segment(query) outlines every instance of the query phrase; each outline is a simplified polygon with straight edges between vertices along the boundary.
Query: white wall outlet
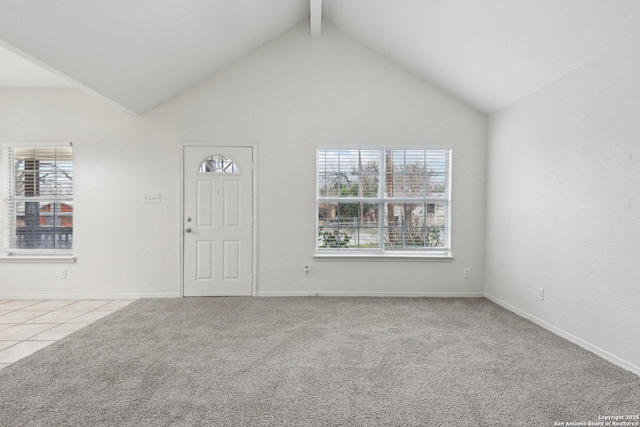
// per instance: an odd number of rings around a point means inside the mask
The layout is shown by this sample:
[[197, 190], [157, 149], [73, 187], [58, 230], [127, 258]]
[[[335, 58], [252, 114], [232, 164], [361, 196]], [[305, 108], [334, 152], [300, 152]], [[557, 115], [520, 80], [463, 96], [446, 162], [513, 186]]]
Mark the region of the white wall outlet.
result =
[[159, 204], [161, 201], [161, 195], [159, 194], [145, 194], [144, 197], [144, 203], [147, 204]]
[[470, 278], [470, 267], [469, 269], [468, 267], [463, 269], [463, 278], [468, 279]]
[[60, 279], [66, 279], [66, 269], [61, 269], [59, 275]]
[[304, 268], [304, 277], [309, 277], [310, 273], [310, 269], [308, 265], [305, 265]]
[[540, 300], [544, 300], [544, 288], [540, 287], [538, 289], [538, 299]]

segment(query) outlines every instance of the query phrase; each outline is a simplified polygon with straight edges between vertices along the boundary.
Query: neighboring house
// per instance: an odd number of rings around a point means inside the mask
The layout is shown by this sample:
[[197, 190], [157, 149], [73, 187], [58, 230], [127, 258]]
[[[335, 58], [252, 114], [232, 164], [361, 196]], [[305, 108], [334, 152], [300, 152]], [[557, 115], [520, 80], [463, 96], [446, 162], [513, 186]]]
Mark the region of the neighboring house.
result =
[[33, 220], [30, 225], [26, 214], [16, 215], [16, 248], [21, 249], [70, 249], [72, 240], [73, 230], [73, 206], [65, 203], [57, 202], [41, 203], [38, 210], [38, 218]]
[[[61, 206], [56, 213], [55, 210], [55, 202], [40, 205], [38, 222], [40, 227], [73, 227], [73, 206], [63, 203], [57, 203]], [[16, 215], [16, 228], [26, 228], [26, 215]]]
[[41, 227], [47, 226], [66, 227], [73, 227], [73, 206], [63, 203], [58, 203], [60, 207], [56, 213], [55, 208], [56, 203], [47, 203], [40, 206], [40, 216], [39, 223]]

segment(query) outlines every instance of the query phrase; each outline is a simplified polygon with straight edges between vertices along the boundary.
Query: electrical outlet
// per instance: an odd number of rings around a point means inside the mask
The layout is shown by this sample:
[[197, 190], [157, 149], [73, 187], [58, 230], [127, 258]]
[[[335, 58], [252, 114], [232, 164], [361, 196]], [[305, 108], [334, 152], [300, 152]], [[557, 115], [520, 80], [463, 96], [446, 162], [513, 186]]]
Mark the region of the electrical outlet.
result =
[[470, 278], [470, 268], [464, 268], [463, 271], [463, 278], [468, 279]]
[[308, 265], [305, 265], [304, 268], [304, 277], [309, 277], [310, 273], [310, 269]]
[[538, 299], [540, 300], [544, 300], [544, 288], [540, 287], [538, 289]]
[[147, 204], [159, 204], [161, 201], [161, 195], [159, 194], [145, 194], [144, 197], [144, 203]]
[[66, 279], [66, 269], [61, 269], [60, 272], [60, 279]]

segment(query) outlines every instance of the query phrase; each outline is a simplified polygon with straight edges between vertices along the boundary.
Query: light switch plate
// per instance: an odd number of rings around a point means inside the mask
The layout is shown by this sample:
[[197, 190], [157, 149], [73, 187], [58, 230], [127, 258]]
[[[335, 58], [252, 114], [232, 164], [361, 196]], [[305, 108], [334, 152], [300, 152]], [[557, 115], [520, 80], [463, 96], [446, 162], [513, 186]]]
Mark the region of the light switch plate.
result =
[[161, 195], [159, 194], [145, 194], [144, 197], [144, 203], [149, 204], [159, 204], [161, 201]]

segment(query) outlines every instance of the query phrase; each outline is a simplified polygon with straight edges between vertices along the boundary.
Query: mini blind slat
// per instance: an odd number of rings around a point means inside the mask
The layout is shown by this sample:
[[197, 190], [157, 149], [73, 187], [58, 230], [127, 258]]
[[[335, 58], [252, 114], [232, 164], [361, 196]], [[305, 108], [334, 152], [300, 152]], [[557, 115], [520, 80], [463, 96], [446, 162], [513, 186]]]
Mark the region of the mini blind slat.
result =
[[378, 197], [378, 193], [380, 162], [380, 150], [319, 150], [318, 157], [318, 191], [320, 196], [327, 197], [360, 197], [371, 198]]
[[14, 150], [9, 148], [3, 150], [6, 155], [6, 162], [5, 166], [7, 172], [3, 180], [4, 217], [4, 247], [7, 249], [14, 246], [15, 234], [14, 230], [16, 226], [15, 221], [16, 217], [15, 210], [15, 203], [12, 199], [15, 195], [15, 185], [14, 178], [15, 174], [14, 170], [15, 162], [15, 155]]
[[385, 150], [385, 175], [386, 179], [385, 194], [387, 198], [404, 198], [447, 197], [446, 191], [447, 185], [446, 181], [448, 170], [449, 150]]

